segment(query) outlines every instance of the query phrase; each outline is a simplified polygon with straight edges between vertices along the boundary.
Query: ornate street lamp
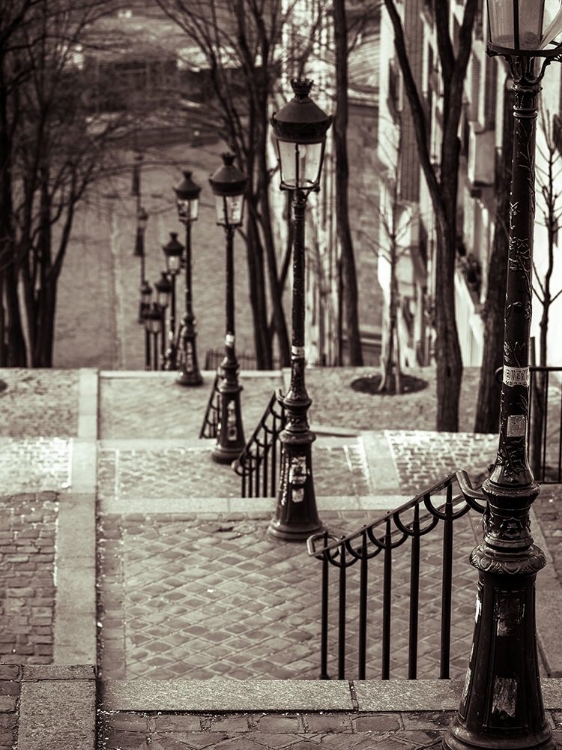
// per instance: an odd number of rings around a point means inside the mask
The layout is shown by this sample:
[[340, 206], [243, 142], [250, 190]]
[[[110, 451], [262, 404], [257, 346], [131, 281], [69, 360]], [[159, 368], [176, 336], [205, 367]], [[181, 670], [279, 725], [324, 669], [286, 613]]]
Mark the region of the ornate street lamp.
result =
[[505, 312], [504, 355], [499, 444], [496, 461], [490, 476], [482, 485], [483, 496], [462, 483], [464, 495], [485, 499], [487, 506], [484, 516], [484, 541], [473, 550], [470, 560], [479, 572], [474, 642], [459, 710], [444, 739], [444, 746], [452, 750], [489, 748], [554, 750], [556, 744], [545, 718], [539, 675], [535, 620], [535, 578], [545, 564], [544, 554], [533, 542], [530, 530], [529, 510], [539, 491], [528, 463], [529, 348], [532, 299], [532, 256], [535, 206], [534, 171], [537, 101], [545, 68], [552, 59], [561, 59], [562, 46], [547, 47], [562, 29], [562, 6], [559, 0], [488, 0], [489, 22], [488, 54], [505, 56], [513, 76], [514, 108], [514, 144], [512, 174], [508, 274]]
[[162, 247], [165, 257], [167, 274], [171, 284], [170, 321], [168, 336], [169, 340], [169, 344], [166, 354], [166, 369], [171, 370], [177, 370], [176, 320], [176, 276], [180, 273], [184, 249], [182, 244], [177, 240], [177, 233], [170, 233], [170, 239], [168, 243]]
[[248, 178], [234, 166], [234, 155], [230, 153], [222, 154], [223, 164], [209, 179], [216, 201], [217, 224], [224, 227], [226, 239], [226, 321], [225, 356], [219, 368], [221, 378], [219, 386], [220, 410], [216, 444], [211, 454], [213, 459], [220, 463], [230, 463], [238, 457], [245, 444], [240, 404], [240, 393], [242, 389], [238, 381], [239, 366], [235, 350], [234, 265], [233, 247], [235, 230], [243, 223], [245, 195]]
[[140, 258], [140, 302], [138, 320], [139, 324], [144, 322], [144, 313], [146, 309], [143, 305], [143, 288], [146, 283], [145, 260], [145, 232], [148, 220], [148, 214], [142, 206], [138, 208], [137, 217], [137, 224], [135, 246], [134, 255]]
[[191, 177], [191, 171], [183, 171], [184, 178], [174, 189], [177, 200], [178, 219], [185, 225], [185, 311], [180, 328], [178, 357], [180, 373], [176, 382], [185, 386], [194, 386], [201, 385], [203, 381], [198, 364], [196, 346], [196, 322], [192, 306], [192, 272], [191, 249], [191, 225], [198, 217], [198, 202], [201, 188], [195, 184]]
[[159, 369], [158, 365], [159, 357], [158, 339], [160, 334], [163, 334], [162, 327], [162, 312], [157, 302], [154, 302], [145, 313], [145, 329], [148, 336], [148, 343], [146, 344], [148, 351], [147, 361], [149, 365], [147, 369], [150, 369], [150, 338], [152, 338], [152, 350], [153, 368], [155, 371]]
[[290, 390], [283, 398], [286, 415], [286, 426], [280, 437], [282, 447], [280, 479], [276, 510], [268, 529], [269, 536], [291, 541], [306, 541], [307, 537], [321, 530], [322, 526], [317, 511], [312, 470], [311, 447], [315, 437], [309, 428], [307, 413], [311, 402], [305, 387], [305, 213], [308, 194], [312, 191], [318, 192], [327, 132], [333, 120], [309, 98], [312, 82], [292, 80], [291, 84], [295, 95], [294, 99], [271, 118], [277, 146], [281, 178], [281, 189], [292, 191], [292, 205], [294, 222], [291, 374]]
[[[156, 304], [161, 316], [161, 369], [166, 369], [166, 311], [170, 304], [172, 294], [173, 286], [171, 281], [167, 274], [167, 272], [163, 271], [159, 280], [153, 284], [157, 294]], [[159, 369], [156, 365], [153, 369]]]

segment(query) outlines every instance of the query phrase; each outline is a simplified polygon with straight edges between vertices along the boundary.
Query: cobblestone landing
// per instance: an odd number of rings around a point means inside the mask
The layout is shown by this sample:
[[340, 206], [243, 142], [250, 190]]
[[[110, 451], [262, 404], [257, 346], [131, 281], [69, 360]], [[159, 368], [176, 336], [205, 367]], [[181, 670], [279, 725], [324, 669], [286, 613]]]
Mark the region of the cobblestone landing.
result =
[[[99, 540], [101, 581], [100, 618], [101, 667], [103, 679], [174, 678], [208, 679], [217, 676], [240, 679], [262, 678], [279, 679], [292, 678], [317, 679], [319, 670], [320, 592], [321, 563], [307, 555], [304, 546], [268, 540], [265, 532], [270, 517], [263, 514], [202, 515], [161, 513], [150, 515], [105, 515], [100, 523]], [[452, 676], [461, 677], [466, 669], [473, 627], [475, 575], [467, 560], [476, 540], [474, 529], [481, 519], [466, 516], [456, 522], [453, 611]], [[419, 677], [438, 677], [441, 567], [440, 538], [429, 535], [422, 540], [422, 590], [420, 601]], [[397, 555], [393, 578], [393, 631], [391, 676], [406, 677], [409, 576], [409, 554]], [[382, 566], [377, 559], [370, 572], [369, 677], [380, 674], [380, 648], [382, 600]], [[347, 663], [350, 678], [357, 676], [357, 633], [352, 626], [358, 615], [357, 572], [353, 566], [348, 573], [347, 627]], [[363, 511], [323, 514], [323, 521], [338, 535], [355, 529], [373, 518]], [[335, 636], [337, 609], [335, 590], [337, 579], [335, 572], [331, 579], [330, 662], [332, 675], [337, 647]]]

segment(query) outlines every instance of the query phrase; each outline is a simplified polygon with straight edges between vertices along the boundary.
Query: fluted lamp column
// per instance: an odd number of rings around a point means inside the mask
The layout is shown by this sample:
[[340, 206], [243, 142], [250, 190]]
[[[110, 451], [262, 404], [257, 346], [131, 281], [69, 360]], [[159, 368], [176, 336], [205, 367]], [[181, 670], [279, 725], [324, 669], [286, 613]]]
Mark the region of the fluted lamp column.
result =
[[177, 364], [176, 317], [176, 278], [181, 270], [184, 248], [177, 238], [177, 233], [172, 232], [168, 243], [162, 247], [165, 258], [167, 276], [171, 283], [170, 309], [168, 339], [168, 346], [165, 357], [165, 369], [170, 370], [177, 370]]
[[238, 380], [239, 364], [236, 356], [235, 343], [234, 265], [234, 237], [236, 229], [243, 224], [245, 196], [248, 179], [234, 164], [234, 155], [230, 153], [222, 154], [223, 164], [209, 179], [215, 198], [217, 217], [217, 224], [224, 227], [226, 242], [226, 319], [225, 356], [219, 368], [221, 377], [219, 385], [220, 409], [216, 444], [211, 454], [214, 461], [221, 463], [230, 463], [238, 457], [245, 444], [241, 411], [240, 394], [242, 389]]
[[333, 119], [313, 102], [309, 96], [312, 86], [312, 80], [292, 80], [291, 84], [294, 92], [294, 99], [272, 117], [271, 121], [276, 141], [281, 178], [280, 188], [291, 192], [294, 227], [293, 258], [291, 377], [289, 390], [283, 398], [287, 425], [280, 435], [281, 447], [281, 467], [275, 514], [268, 528], [268, 534], [277, 539], [305, 542], [308, 536], [319, 532], [323, 528], [317, 512], [312, 467], [312, 444], [315, 438], [309, 427], [308, 412], [311, 401], [306, 390], [305, 377], [305, 212], [309, 192], [317, 192], [319, 188], [327, 132]]
[[194, 182], [190, 171], [184, 171], [182, 180], [175, 188], [177, 208], [179, 221], [185, 225], [185, 254], [184, 258], [185, 274], [185, 311], [182, 319], [179, 336], [178, 361], [179, 374], [176, 383], [185, 386], [198, 386], [202, 384], [203, 380], [198, 363], [196, 343], [197, 334], [196, 329], [196, 320], [193, 309], [191, 237], [192, 223], [198, 219], [198, 205], [201, 188]]
[[[473, 646], [459, 709], [443, 741], [444, 747], [453, 750], [485, 749], [524, 750], [531, 749], [552, 750], [557, 747], [544, 714], [538, 663], [535, 612], [535, 582], [537, 574], [546, 564], [543, 552], [532, 543], [529, 509], [540, 492], [528, 463], [529, 351], [532, 299], [532, 265], [535, 201], [535, 140], [538, 96], [545, 67], [553, 59], [560, 61], [562, 46], [550, 46], [562, 30], [562, 6], [559, 0], [488, 0], [489, 39], [488, 53], [505, 57], [512, 72], [514, 99], [514, 144], [512, 174], [508, 269], [504, 335], [504, 355], [499, 444], [494, 468], [481, 489], [487, 505], [484, 517], [484, 540], [473, 550], [470, 560], [479, 573]], [[467, 496], [478, 497], [478, 493], [469, 487], [461, 487]]]

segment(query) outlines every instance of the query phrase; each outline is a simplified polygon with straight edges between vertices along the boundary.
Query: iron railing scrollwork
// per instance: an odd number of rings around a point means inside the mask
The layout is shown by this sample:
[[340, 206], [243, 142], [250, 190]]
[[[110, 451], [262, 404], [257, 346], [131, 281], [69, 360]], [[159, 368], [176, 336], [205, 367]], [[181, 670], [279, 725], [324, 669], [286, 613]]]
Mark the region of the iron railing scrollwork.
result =
[[241, 497], [275, 497], [277, 490], [277, 482], [280, 458], [279, 435], [285, 426], [285, 410], [280, 391], [276, 391], [272, 395], [263, 415], [239, 457], [234, 464], [235, 471], [241, 478]]
[[[351, 642], [350, 625], [357, 626], [357, 648], [358, 680], [366, 679], [369, 653], [368, 640], [381, 645], [381, 661], [380, 674], [383, 679], [390, 679], [391, 657], [391, 635], [393, 604], [393, 551], [411, 541], [408, 592], [407, 678], [417, 679], [420, 619], [421, 539], [442, 524], [441, 557], [440, 651], [439, 678], [450, 677], [454, 522], [472, 510], [484, 513], [485, 505], [482, 495], [472, 488], [465, 472], [457, 472], [393, 511], [353, 533], [339, 539], [326, 531], [308, 538], [308, 553], [322, 561], [320, 658], [321, 664], [320, 679], [329, 679], [330, 631], [336, 631], [337, 679], [346, 679], [346, 654]], [[382, 616], [380, 636], [369, 631], [369, 595], [380, 592], [380, 586], [368, 583], [373, 570], [369, 563], [382, 555]], [[354, 575], [354, 603], [348, 608], [349, 570], [358, 563], [358, 582]], [[331, 602], [330, 567], [338, 568], [337, 603]], [[456, 496], [452, 493], [456, 483], [462, 492]], [[334, 606], [337, 611], [334, 617], [329, 617]]]
[[199, 439], [213, 439], [217, 437], [220, 417], [220, 401], [221, 395], [219, 390], [219, 386], [221, 377], [217, 371], [212, 387], [207, 404], [203, 422], [199, 434]]

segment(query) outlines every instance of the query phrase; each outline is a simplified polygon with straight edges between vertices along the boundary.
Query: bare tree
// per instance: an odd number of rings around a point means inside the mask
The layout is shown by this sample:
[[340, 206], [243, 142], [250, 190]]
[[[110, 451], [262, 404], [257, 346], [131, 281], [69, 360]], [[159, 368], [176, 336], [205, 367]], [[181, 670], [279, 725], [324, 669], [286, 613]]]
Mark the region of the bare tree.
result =
[[[273, 361], [272, 339], [276, 334], [281, 363], [286, 366], [290, 363], [289, 338], [281, 299], [286, 272], [279, 273], [275, 244], [268, 185], [273, 175], [268, 162], [269, 125], [268, 120], [270, 100], [275, 91], [282, 67], [282, 31], [287, 18], [280, 0], [265, 3], [254, 0], [156, 0], [164, 12], [182, 29], [190, 43], [203, 55], [208, 77], [208, 87], [214, 96], [209, 103], [210, 113], [209, 119], [214, 122], [221, 136], [236, 155], [241, 168], [250, 176], [247, 197], [249, 213], [245, 236], [250, 280], [250, 298], [253, 312], [255, 347], [259, 367], [271, 368]], [[269, 304], [272, 312], [270, 325], [268, 311]]]
[[3, 38], [0, 55], [0, 140], [2, 144], [0, 210], [0, 320], [1, 364], [13, 366], [51, 367], [52, 363], [58, 280], [69, 244], [77, 205], [83, 200], [88, 188], [107, 167], [108, 151], [122, 134], [128, 118], [126, 114], [107, 119], [90, 118], [84, 98], [89, 84], [82, 70], [82, 56], [88, 28], [112, 7], [108, 0], [84, 0], [78, 5], [70, 0], [20, 0], [8, 14], [0, 13]]
[[348, 116], [348, 60], [351, 42], [347, 24], [346, 0], [333, 0], [333, 12], [335, 47], [336, 97], [336, 111], [334, 119], [334, 139], [336, 162], [335, 176], [336, 190], [336, 208], [337, 230], [340, 243], [343, 278], [343, 298], [340, 302], [344, 309], [349, 351], [349, 364], [361, 366], [363, 362], [359, 325], [358, 308], [358, 290], [355, 258], [349, 216], [348, 194], [349, 188], [349, 174], [347, 140]]
[[465, 0], [463, 17], [455, 43], [451, 37], [450, 0], [434, 0], [432, 7], [439, 57], [439, 73], [442, 82], [443, 98], [443, 116], [439, 168], [433, 164], [429, 147], [425, 107], [411, 65], [403, 22], [395, 0], [383, 0], [393, 26], [395, 37], [395, 47], [412, 116], [419, 159], [434, 209], [436, 233], [436, 285], [440, 304], [436, 305], [437, 423], [437, 430], [458, 431], [458, 411], [462, 378], [462, 362], [455, 317], [454, 283], [457, 239], [457, 203], [459, 172], [460, 143], [458, 135], [463, 99], [463, 87], [471, 51], [472, 35], [479, 0]]

